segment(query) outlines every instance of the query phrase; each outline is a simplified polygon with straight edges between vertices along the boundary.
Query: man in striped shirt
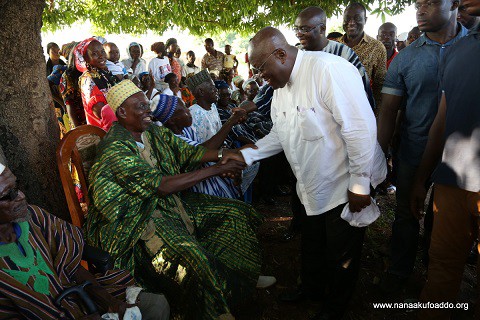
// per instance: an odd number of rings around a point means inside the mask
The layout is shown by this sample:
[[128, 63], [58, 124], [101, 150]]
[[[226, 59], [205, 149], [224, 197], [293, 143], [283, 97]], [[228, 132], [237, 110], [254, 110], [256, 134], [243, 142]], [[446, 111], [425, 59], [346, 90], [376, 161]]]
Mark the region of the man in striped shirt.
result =
[[[102, 312], [115, 313], [122, 319], [124, 314], [135, 311], [142, 313], [144, 319], [160, 319], [165, 320], [169, 318], [169, 306], [164, 296], [141, 292], [141, 287], [130, 287], [135, 284], [130, 274], [122, 270], [110, 270], [104, 275], [93, 275], [80, 265], [84, 244], [83, 236], [80, 229], [48, 213], [39, 207], [28, 205], [24, 194], [16, 188], [16, 178], [9, 169], [0, 163], [0, 279], [0, 319], [99, 319]], [[76, 284], [81, 284], [87, 281], [92, 282], [84, 290], [96, 304], [100, 313], [87, 314], [76, 295], [67, 297], [57, 304], [56, 300], [67, 289]], [[125, 302], [126, 296], [130, 303], [136, 303], [140, 310]]]

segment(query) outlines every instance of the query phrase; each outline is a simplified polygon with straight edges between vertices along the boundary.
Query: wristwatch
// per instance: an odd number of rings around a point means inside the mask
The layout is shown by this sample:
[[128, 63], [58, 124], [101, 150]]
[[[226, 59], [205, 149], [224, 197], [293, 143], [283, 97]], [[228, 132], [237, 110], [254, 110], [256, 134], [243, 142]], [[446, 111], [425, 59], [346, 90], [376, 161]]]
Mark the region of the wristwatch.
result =
[[218, 161], [222, 160], [223, 156], [223, 152], [225, 148], [220, 148], [218, 151]]

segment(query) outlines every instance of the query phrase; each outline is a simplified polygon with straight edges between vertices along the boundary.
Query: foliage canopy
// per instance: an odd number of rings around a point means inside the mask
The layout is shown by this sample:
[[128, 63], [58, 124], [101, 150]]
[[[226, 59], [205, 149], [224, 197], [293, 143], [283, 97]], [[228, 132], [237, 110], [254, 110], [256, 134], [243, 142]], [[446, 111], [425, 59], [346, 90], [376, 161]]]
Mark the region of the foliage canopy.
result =
[[[251, 34], [268, 25], [291, 25], [296, 14], [306, 7], [320, 5], [329, 16], [341, 13], [342, 8], [352, 1], [346, 0], [329, 0], [319, 1], [308, 0], [302, 1], [296, 0], [158, 0], [46, 0], [47, 4], [43, 14], [43, 20], [44, 30], [54, 31], [78, 21], [89, 19], [96, 28], [107, 33], [121, 33], [140, 34], [150, 30], [161, 33], [175, 26], [185, 30], [189, 30], [192, 35], [217, 34], [221, 32], [234, 30], [244, 35]], [[362, 0], [369, 10], [383, 17], [387, 14], [392, 15], [399, 13], [414, 0]]]

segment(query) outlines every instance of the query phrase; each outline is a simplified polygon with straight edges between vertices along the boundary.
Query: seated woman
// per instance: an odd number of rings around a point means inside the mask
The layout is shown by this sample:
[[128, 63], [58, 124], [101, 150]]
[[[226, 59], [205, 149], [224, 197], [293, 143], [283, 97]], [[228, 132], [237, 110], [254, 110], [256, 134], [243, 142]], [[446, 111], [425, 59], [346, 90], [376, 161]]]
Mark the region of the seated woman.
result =
[[[61, 78], [59, 86], [59, 90], [65, 105], [67, 114], [68, 114], [70, 122], [70, 127], [73, 128], [87, 123], [80, 90], [78, 83], [82, 73], [76, 69], [73, 51], [69, 53], [67, 67]], [[73, 45], [76, 46], [78, 42]]]
[[109, 107], [103, 108], [107, 105], [106, 96], [107, 92], [119, 81], [106, 67], [106, 53], [101, 43], [97, 40], [93, 38], [89, 38], [79, 43], [74, 49], [75, 59], [75, 63], [77, 70], [83, 73], [80, 77], [79, 83], [83, 105], [85, 111], [87, 123], [101, 128], [105, 130], [109, 129], [115, 119], [115, 116]]
[[127, 71], [131, 69], [132, 75], [138, 78], [141, 73], [147, 71], [146, 61], [142, 57], [142, 50], [140, 45], [136, 42], [131, 42], [127, 49], [127, 53], [129, 58], [122, 60], [122, 62], [127, 70]]
[[[86, 234], [90, 243], [107, 251], [114, 257], [116, 266], [132, 271], [136, 280], [152, 290], [165, 290], [172, 303], [179, 303], [184, 311], [192, 311], [191, 317], [197, 319], [231, 319], [230, 306], [251, 296], [256, 283], [263, 284], [265, 278], [259, 278], [261, 259], [256, 230], [262, 219], [251, 206], [239, 201], [184, 191], [201, 181], [217, 175], [235, 175], [245, 166], [238, 152], [227, 150], [207, 149], [201, 146], [190, 146], [165, 127], [152, 125], [152, 114], [148, 101], [143, 92], [129, 80], [124, 80], [109, 92], [107, 98], [109, 105], [116, 113], [118, 119], [97, 147], [97, 159], [90, 172], [90, 202], [86, 226]], [[216, 165], [199, 169], [200, 163], [219, 161]], [[269, 278], [269, 284], [274, 284], [274, 278]], [[162, 288], [166, 280], [169, 285]], [[162, 114], [154, 113], [161, 119]], [[165, 112], [173, 112], [167, 108]]]
[[150, 61], [148, 65], [148, 71], [153, 75], [155, 83], [155, 87], [160, 93], [169, 86], [164, 81], [166, 75], [172, 72], [172, 68], [169, 59], [166, 55], [166, 51], [165, 46], [163, 42], [156, 42], [151, 46], [151, 50], [155, 52], [158, 55]]

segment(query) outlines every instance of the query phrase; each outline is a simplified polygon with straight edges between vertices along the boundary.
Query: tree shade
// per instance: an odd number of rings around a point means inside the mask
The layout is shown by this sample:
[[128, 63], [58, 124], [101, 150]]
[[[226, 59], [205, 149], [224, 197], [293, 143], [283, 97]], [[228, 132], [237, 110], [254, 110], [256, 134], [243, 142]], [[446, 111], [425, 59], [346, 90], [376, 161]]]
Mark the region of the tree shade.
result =
[[[161, 0], [48, 0], [43, 15], [43, 26], [44, 30], [54, 31], [64, 26], [70, 25], [76, 21], [89, 19], [97, 29], [109, 33], [123, 33], [140, 34], [150, 30], [162, 33], [173, 26], [177, 26], [195, 35], [215, 34], [225, 31], [235, 31], [244, 35], [253, 34], [263, 27], [270, 25], [292, 24], [297, 13], [309, 6], [321, 6], [326, 12], [328, 16], [341, 13], [342, 8], [352, 1], [345, 0], [304, 1], [286, 0], [173, 0], [169, 1]], [[414, 0], [401, 0], [397, 1], [387, 0], [368, 0], [360, 2], [366, 5], [368, 10], [381, 16], [398, 14]]]

